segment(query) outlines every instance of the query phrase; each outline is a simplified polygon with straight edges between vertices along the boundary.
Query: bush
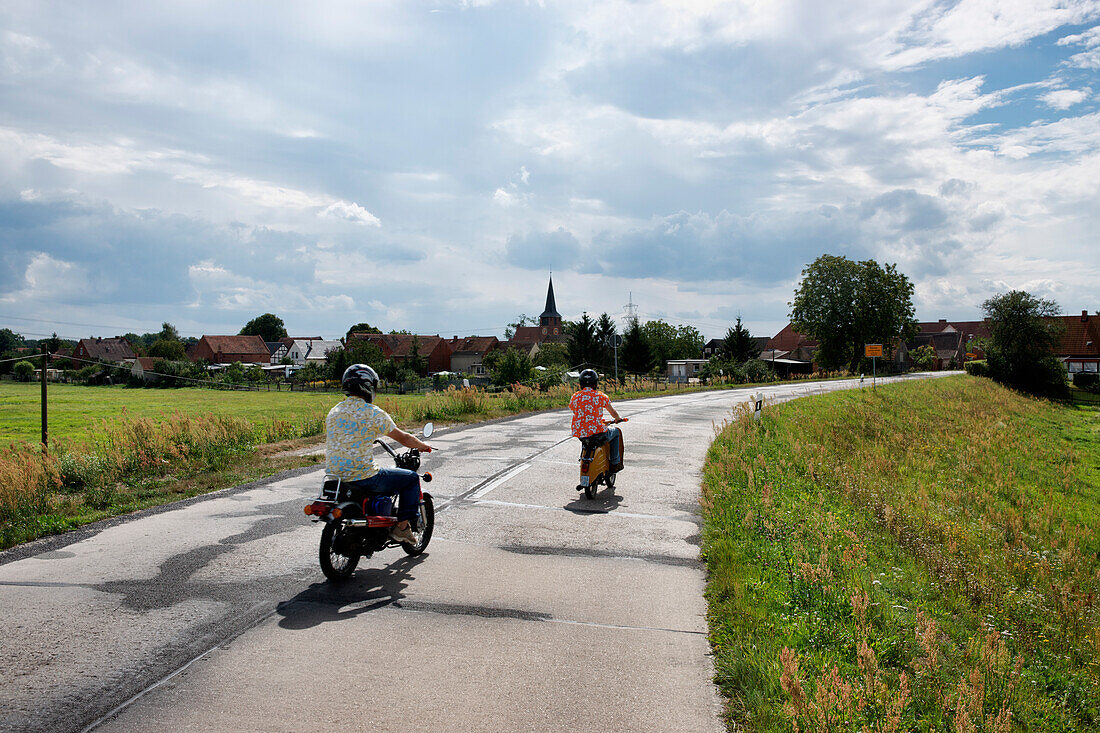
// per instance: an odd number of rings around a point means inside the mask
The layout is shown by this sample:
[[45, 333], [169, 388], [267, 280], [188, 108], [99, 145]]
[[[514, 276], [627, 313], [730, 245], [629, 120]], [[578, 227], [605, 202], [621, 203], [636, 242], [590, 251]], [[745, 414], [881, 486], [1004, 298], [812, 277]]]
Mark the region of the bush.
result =
[[984, 360], [967, 361], [964, 365], [964, 368], [967, 373], [973, 376], [990, 377], [989, 371], [988, 362]]
[[33, 378], [35, 368], [31, 362], [23, 360], [16, 363], [13, 369], [14, 376], [17, 381], [22, 381], [27, 382]]

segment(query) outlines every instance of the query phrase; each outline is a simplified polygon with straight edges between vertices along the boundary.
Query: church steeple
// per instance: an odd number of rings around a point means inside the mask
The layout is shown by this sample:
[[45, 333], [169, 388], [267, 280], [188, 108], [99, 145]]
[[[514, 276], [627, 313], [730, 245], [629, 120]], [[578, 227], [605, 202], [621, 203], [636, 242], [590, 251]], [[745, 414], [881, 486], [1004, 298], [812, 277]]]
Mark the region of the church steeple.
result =
[[549, 282], [544, 312], [540, 316], [539, 320], [541, 332], [543, 336], [555, 336], [561, 334], [561, 315], [557, 312], [552, 279], [552, 273]]

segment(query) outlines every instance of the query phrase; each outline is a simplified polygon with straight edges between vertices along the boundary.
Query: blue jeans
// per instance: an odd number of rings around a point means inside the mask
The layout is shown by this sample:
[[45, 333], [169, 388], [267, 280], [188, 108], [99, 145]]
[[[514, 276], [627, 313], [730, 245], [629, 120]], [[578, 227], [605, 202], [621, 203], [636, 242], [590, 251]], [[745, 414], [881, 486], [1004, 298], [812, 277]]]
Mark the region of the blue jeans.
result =
[[620, 430], [616, 427], [608, 427], [604, 433], [593, 435], [588, 438], [595, 446], [600, 446], [606, 443], [610, 442], [610, 465], [616, 465], [622, 463], [622, 457], [619, 450], [620, 444], [619, 438], [620, 434]]
[[420, 484], [419, 475], [411, 470], [396, 468], [382, 468], [372, 477], [356, 481], [348, 481], [345, 485], [349, 487], [362, 488], [374, 495], [398, 495], [399, 499], [397, 517], [398, 521], [408, 520], [414, 524], [417, 522], [420, 499]]

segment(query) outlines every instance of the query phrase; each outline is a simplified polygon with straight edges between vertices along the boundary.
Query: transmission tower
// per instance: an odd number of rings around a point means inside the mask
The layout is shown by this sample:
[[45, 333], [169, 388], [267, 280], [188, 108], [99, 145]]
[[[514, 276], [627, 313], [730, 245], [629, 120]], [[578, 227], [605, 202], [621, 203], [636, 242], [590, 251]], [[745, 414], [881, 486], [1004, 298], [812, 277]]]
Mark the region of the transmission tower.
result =
[[623, 306], [625, 314], [624, 319], [629, 326], [637, 317], [637, 311], [638, 305], [633, 302], [632, 297], [632, 291], [630, 291], [628, 304]]

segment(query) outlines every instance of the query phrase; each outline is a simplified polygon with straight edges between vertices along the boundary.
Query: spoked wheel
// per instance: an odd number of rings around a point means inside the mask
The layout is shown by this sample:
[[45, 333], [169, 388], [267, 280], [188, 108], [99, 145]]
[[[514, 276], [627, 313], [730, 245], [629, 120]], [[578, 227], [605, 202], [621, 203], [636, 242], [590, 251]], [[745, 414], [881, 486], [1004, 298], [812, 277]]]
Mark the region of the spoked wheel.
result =
[[416, 545], [402, 544], [402, 548], [409, 556], [417, 556], [424, 552], [430, 542], [434, 528], [434, 504], [431, 495], [427, 493], [422, 493], [422, 501], [420, 507], [420, 514], [416, 529], [419, 536], [419, 541]]
[[598, 480], [592, 480], [588, 485], [584, 487], [584, 493], [586, 498], [590, 500], [595, 499], [598, 489]]
[[321, 568], [325, 576], [331, 580], [339, 582], [348, 579], [355, 569], [360, 558], [359, 554], [349, 549], [352, 544], [352, 538], [346, 535], [348, 529], [343, 521], [331, 521], [326, 524], [321, 535], [319, 551], [319, 559]]

